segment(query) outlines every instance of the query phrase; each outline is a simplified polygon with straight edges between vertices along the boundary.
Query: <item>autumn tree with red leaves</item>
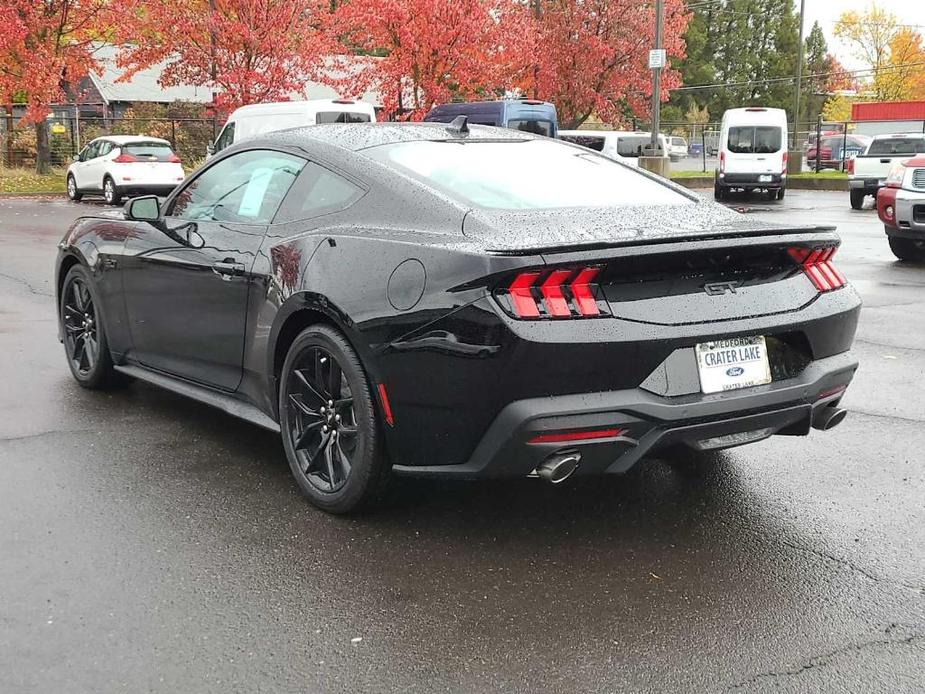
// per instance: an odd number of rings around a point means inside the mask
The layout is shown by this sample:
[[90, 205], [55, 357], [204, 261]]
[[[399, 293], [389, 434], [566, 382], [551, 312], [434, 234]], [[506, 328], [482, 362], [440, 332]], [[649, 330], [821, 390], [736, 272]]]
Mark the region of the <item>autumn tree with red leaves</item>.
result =
[[346, 0], [335, 13], [335, 28], [342, 41], [353, 50], [382, 57], [360, 61], [347, 60], [346, 76], [335, 84], [346, 95], [357, 96], [370, 89], [380, 93], [386, 112], [401, 112], [403, 118], [419, 119], [435, 104], [457, 99], [499, 96], [506, 90], [522, 85], [529, 60], [524, 57], [533, 49], [529, 10], [519, 0]]
[[149, 2], [145, 0], [125, 0], [125, 21], [121, 23], [125, 48], [118, 63], [127, 69], [124, 78], [158, 63], [166, 63], [159, 79], [161, 86], [196, 85], [211, 88], [215, 94], [215, 107], [225, 111], [249, 103], [284, 100], [304, 92], [306, 82], [316, 76], [325, 56], [338, 49], [326, 26], [330, 13], [330, 0], [172, 0], [168, 2]]
[[37, 149], [36, 168], [39, 173], [46, 173], [50, 166], [46, 116], [50, 113], [49, 104], [66, 102], [66, 91], [95, 67], [92, 51], [92, 40], [105, 31], [107, 0], [4, 0], [0, 12], [0, 103], [9, 104], [18, 96], [23, 96], [28, 104], [24, 120], [35, 125]]
[[[537, 0], [535, 69], [532, 73], [536, 77], [525, 86], [528, 92], [556, 104], [561, 128], [576, 128], [592, 114], [612, 123], [620, 123], [628, 111], [638, 114], [648, 114], [652, 90], [652, 75], [647, 63], [648, 50], [654, 46], [654, 4], [645, 0]], [[684, 33], [690, 18], [683, 0], [664, 0], [663, 46], [670, 58], [681, 59], [685, 53]], [[681, 84], [681, 75], [676, 69], [662, 70], [662, 99], [667, 100], [671, 88]]]

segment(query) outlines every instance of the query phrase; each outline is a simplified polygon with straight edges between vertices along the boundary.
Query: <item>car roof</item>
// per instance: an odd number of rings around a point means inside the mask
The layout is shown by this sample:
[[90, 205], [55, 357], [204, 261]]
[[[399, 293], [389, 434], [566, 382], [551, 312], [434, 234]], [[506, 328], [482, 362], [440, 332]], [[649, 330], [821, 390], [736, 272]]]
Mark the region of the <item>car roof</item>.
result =
[[231, 121], [243, 115], [262, 115], [280, 112], [295, 112], [307, 110], [316, 110], [327, 108], [338, 111], [358, 111], [374, 113], [374, 108], [372, 104], [361, 100], [339, 99], [316, 99], [310, 100], [258, 103], [242, 106], [236, 109], [230, 116]]
[[119, 145], [136, 143], [141, 142], [153, 142], [170, 145], [169, 141], [161, 138], [146, 136], [120, 136], [101, 136], [94, 139], [93, 142], [98, 141], [109, 141]]
[[914, 132], [912, 133], [902, 133], [884, 134], [880, 134], [873, 136], [873, 139], [908, 138], [921, 138], [925, 137], [925, 133], [919, 132]]
[[457, 134], [450, 130], [447, 123], [427, 122], [406, 123], [382, 122], [378, 123], [326, 124], [304, 126], [268, 133], [247, 142], [251, 147], [260, 143], [266, 143], [284, 146], [298, 146], [318, 141], [352, 151], [358, 151], [377, 146], [416, 141], [460, 141], [487, 140], [522, 141], [548, 138], [521, 131], [482, 125], [470, 125], [468, 135]]

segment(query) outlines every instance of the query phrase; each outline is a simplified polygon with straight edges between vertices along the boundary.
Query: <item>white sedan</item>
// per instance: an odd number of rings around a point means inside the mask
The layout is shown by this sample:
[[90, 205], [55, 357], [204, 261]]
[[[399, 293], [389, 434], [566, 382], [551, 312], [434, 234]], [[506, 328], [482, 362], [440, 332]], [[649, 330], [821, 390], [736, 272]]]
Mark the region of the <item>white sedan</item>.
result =
[[67, 194], [72, 201], [79, 201], [85, 194], [102, 195], [108, 204], [116, 205], [126, 196], [145, 194], [167, 195], [186, 177], [182, 165], [167, 140], [143, 136], [104, 136], [92, 140], [77, 156], [67, 171]]

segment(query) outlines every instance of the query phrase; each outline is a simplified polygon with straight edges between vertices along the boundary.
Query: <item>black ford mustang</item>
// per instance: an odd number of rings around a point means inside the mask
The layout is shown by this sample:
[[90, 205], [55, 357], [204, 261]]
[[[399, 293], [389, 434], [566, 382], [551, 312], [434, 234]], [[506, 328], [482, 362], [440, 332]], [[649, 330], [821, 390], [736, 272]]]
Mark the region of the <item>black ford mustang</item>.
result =
[[845, 416], [838, 404], [858, 364], [849, 352], [861, 302], [831, 261], [840, 239], [827, 227], [782, 228], [750, 220], [655, 177], [626, 167], [580, 147], [523, 133], [457, 123], [323, 125], [281, 132], [228, 149], [190, 177], [161, 205], [155, 197], [136, 198], [120, 213], [78, 219], [61, 242], [56, 274], [61, 336], [73, 376], [84, 386], [98, 389], [128, 376], [155, 383], [280, 432], [295, 479], [314, 504], [333, 512], [346, 512], [376, 499], [391, 472], [464, 478], [538, 475], [555, 483], [577, 473], [622, 473], [646, 454], [667, 446], [713, 449], [833, 427]]

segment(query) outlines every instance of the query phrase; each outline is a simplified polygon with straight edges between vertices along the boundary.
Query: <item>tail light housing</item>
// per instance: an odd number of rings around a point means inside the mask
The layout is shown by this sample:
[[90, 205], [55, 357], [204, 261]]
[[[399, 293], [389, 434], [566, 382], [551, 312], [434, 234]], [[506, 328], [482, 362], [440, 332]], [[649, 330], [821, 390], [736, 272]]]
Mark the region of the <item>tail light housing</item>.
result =
[[499, 304], [508, 314], [520, 319], [556, 319], [601, 317], [610, 315], [609, 307], [600, 287], [595, 281], [602, 268], [594, 266], [573, 268], [558, 268], [542, 271], [526, 271], [518, 274], [508, 283], [496, 289], [494, 295]]
[[719, 171], [722, 175], [724, 173], [725, 165], [725, 151], [721, 150], [719, 158]]
[[826, 292], [839, 289], [846, 285], [847, 281], [830, 260], [838, 248], [831, 246], [829, 247], [817, 248], [797, 247], [788, 249], [788, 253], [797, 264], [819, 292]]
[[169, 156], [167, 161], [170, 163], [181, 163], [181, 159], [174, 153], [170, 153], [172, 154]]
[[852, 158], [848, 159], [846, 165], [846, 171], [849, 175], [853, 175], [855, 172], [855, 160], [852, 156]]
[[121, 150], [119, 155], [112, 160], [116, 163], [129, 163], [140, 162], [141, 160], [137, 157]]
[[783, 152], [782, 163], [782, 175], [785, 175], [787, 173], [789, 158], [789, 154], [786, 150]]

